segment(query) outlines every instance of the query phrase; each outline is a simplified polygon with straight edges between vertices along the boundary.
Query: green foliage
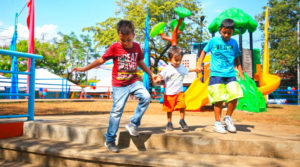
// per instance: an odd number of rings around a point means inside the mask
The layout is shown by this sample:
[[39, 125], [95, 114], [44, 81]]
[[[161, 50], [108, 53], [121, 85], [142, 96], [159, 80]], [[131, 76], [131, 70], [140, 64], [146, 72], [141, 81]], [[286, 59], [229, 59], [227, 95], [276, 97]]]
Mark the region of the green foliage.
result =
[[[118, 41], [118, 37], [116, 31], [116, 25], [119, 20], [123, 19], [130, 20], [134, 23], [135, 27], [135, 41], [139, 42], [143, 48], [143, 46], [145, 35], [145, 22], [147, 11], [149, 11], [149, 29], [151, 30], [153, 26], [160, 22], [170, 23], [174, 18], [175, 14], [174, 9], [178, 7], [183, 7], [188, 9], [191, 11], [192, 15], [186, 18], [185, 19], [186, 26], [184, 31], [179, 37], [177, 45], [184, 49], [182, 50], [186, 53], [190, 51], [192, 42], [202, 42], [201, 35], [201, 31], [200, 27], [204, 25], [200, 20], [200, 16], [202, 15], [202, 11], [201, 7], [200, 0], [175, 0], [171, 1], [167, 0], [116, 0], [116, 3], [119, 8], [116, 11], [116, 17], [109, 18], [103, 22], [99, 23], [95, 26], [89, 27], [84, 28], [83, 30], [93, 33], [93, 37], [97, 48], [107, 47], [113, 43]], [[151, 56], [155, 58], [156, 63], [161, 59], [165, 60], [168, 59], [164, 55], [166, 51], [165, 47], [169, 44], [158, 36], [150, 39], [150, 48]], [[171, 32], [171, 27], [166, 27], [165, 32]], [[207, 32], [205, 38], [208, 39], [208, 34]], [[167, 33], [164, 35], [168, 35]]]
[[96, 26], [94, 26], [83, 28], [83, 31], [87, 31], [92, 33], [95, 46], [95, 48], [107, 48], [113, 43], [118, 41], [118, 37], [116, 28], [117, 22], [120, 20], [116, 18], [109, 18], [103, 22], [99, 23], [98, 22]]
[[[53, 44], [46, 42], [42, 43], [38, 41], [35, 41], [35, 54], [42, 55], [44, 59], [40, 60], [36, 60], [36, 68], [45, 68], [54, 73], [62, 77], [66, 77], [71, 81], [78, 84], [84, 79], [86, 73], [77, 73], [74, 75], [71, 71], [74, 67], [81, 66], [85, 66], [87, 62], [86, 58], [91, 59], [96, 57], [98, 55], [93, 53], [92, 42], [91, 38], [87, 35], [81, 35], [79, 39], [74, 33], [67, 35], [60, 33], [61, 40], [55, 40]], [[0, 64], [0, 69], [5, 70], [11, 70], [11, 57], [1, 55]], [[28, 44], [26, 40], [21, 40], [23, 41], [18, 42], [16, 47], [19, 52], [28, 52]], [[27, 59], [23, 58], [18, 58], [18, 67], [19, 71], [27, 71]], [[4, 49], [9, 49], [8, 47]]]
[[[270, 72], [275, 73], [287, 73], [296, 76], [297, 72], [297, 56], [299, 56], [300, 48], [297, 44], [297, 23], [300, 19], [300, 9], [299, 0], [269, 0], [269, 30], [270, 64]], [[256, 17], [259, 22], [263, 22], [265, 19], [265, 11], [266, 7], [263, 7], [264, 11]], [[264, 29], [264, 24], [260, 24], [259, 28], [262, 32]]]
[[[4, 55], [0, 55], [0, 69], [3, 70], [11, 70], [11, 59], [10, 57], [5, 55], [4, 57]], [[11, 76], [7, 74], [3, 74], [5, 75], [4, 76], [9, 77]]]

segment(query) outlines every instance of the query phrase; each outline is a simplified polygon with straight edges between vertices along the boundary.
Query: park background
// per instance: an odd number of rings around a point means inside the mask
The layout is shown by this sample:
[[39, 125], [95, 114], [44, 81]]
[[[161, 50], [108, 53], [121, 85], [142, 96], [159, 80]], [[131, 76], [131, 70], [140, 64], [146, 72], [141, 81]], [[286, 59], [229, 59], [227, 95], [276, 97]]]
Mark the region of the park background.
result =
[[[144, 30], [146, 14], [146, 9], [149, 8], [150, 28], [160, 21], [167, 21], [174, 17], [174, 13], [171, 9], [179, 4], [190, 7], [194, 15], [187, 19], [189, 26], [180, 38], [181, 42], [179, 45], [184, 48], [185, 54], [191, 52], [193, 43], [207, 41], [211, 38], [207, 28], [214, 18], [226, 9], [234, 7], [239, 8], [243, 10], [258, 21], [259, 25], [258, 30], [253, 33], [254, 47], [263, 51], [264, 37], [263, 29], [265, 6], [270, 5], [270, 72], [275, 73], [282, 77], [281, 88], [287, 90], [288, 88], [297, 87], [297, 68], [296, 59], [299, 52], [299, 47], [297, 47], [297, 22], [299, 19], [299, 2], [294, 0], [250, 1], [227, 0], [221, 1], [174, 1], [170, 2], [166, 1], [131, 1], [127, 0], [109, 1], [102, 1], [91, 0], [83, 2], [81, 1], [37, 1], [35, 3], [35, 37], [36, 43], [35, 53], [45, 56], [43, 60], [37, 62], [37, 68], [44, 68], [49, 70], [49, 71], [78, 85], [85, 85], [102, 80], [111, 74], [110, 70], [98, 68], [85, 73], [71, 73], [71, 69], [77, 66], [83, 66], [103, 54], [107, 47], [118, 40], [115, 31], [115, 23], [120, 19], [130, 19], [135, 23], [137, 30], [136, 40], [143, 46], [144, 38]], [[27, 1], [10, 0], [12, 1], [5, 0], [1, 2], [3, 7], [0, 17], [0, 48], [8, 49], [14, 30], [14, 16], [17, 11], [20, 15], [18, 18], [18, 32], [17, 51], [27, 52], [27, 48], [28, 30], [26, 26], [27, 9], [26, 4]], [[153, 41], [157, 41], [155, 47], [150, 45], [150, 51], [153, 57], [159, 56], [167, 44], [165, 42], [154, 38]], [[11, 69], [9, 57], [2, 57], [0, 64], [1, 69], [7, 70]], [[243, 48], [249, 48], [249, 37], [243, 34]], [[21, 58], [19, 66], [20, 71], [26, 68], [26, 63]], [[201, 16], [205, 17], [203, 21], [200, 20]], [[161, 11], [170, 11], [162, 14]], [[166, 61], [166, 56], [161, 58]]]

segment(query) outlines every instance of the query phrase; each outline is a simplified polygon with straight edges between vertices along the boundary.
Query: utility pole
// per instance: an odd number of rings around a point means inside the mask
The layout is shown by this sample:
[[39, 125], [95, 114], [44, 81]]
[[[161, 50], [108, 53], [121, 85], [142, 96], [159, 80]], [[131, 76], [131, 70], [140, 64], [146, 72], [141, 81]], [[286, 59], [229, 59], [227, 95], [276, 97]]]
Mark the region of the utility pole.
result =
[[200, 39], [198, 45], [198, 49], [197, 58], [199, 58], [201, 53], [201, 44], [203, 41], [203, 22], [205, 18], [205, 16], [201, 16], [200, 19]]

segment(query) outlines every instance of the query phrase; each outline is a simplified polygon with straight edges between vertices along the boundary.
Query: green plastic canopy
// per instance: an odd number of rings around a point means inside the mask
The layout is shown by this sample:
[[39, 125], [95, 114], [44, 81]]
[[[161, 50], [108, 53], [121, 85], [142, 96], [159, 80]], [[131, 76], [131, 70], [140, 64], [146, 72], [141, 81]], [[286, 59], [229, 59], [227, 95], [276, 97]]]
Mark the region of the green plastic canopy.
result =
[[[233, 20], [235, 23], [235, 29], [236, 29], [238, 29], [242, 28], [242, 34], [246, 32], [247, 29], [250, 32], [254, 32], [256, 29], [258, 24], [257, 23], [253, 18], [246, 13], [240, 9], [236, 8], [231, 8], [224, 11], [217, 17], [212, 21], [208, 28], [210, 32], [210, 33], [214, 33], [218, 31], [222, 21], [225, 19], [229, 18]], [[235, 34], [238, 32], [235, 30]]]
[[156, 24], [152, 29], [150, 32], [150, 37], [152, 37], [152, 38], [162, 33], [163, 33], [164, 29], [166, 25], [164, 22], [159, 22], [161, 23]]
[[[172, 32], [177, 25], [178, 23], [178, 20], [177, 19], [173, 19], [170, 24], [170, 25], [172, 29]], [[183, 20], [180, 26], [179, 25], [179, 30], [182, 31], [184, 30], [185, 26], [186, 25], [184, 21]]]
[[183, 18], [191, 15], [192, 14], [191, 11], [183, 7], [178, 7], [173, 10], [178, 14], [179, 18], [182, 18], [183, 20]]

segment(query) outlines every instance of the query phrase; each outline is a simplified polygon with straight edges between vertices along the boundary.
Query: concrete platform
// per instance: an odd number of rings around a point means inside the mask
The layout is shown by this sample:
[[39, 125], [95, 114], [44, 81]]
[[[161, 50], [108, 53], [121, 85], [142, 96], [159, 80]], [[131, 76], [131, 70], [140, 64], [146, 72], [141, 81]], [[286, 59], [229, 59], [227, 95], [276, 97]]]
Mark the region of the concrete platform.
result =
[[[213, 132], [213, 118], [207, 117], [187, 117], [186, 121], [190, 128], [190, 132], [183, 132], [179, 129], [178, 118], [175, 114], [173, 118], [174, 131], [165, 133], [166, 115], [149, 115], [145, 114], [140, 129], [141, 133], [139, 137], [132, 137], [126, 131], [124, 127], [129, 121], [130, 116], [123, 115], [120, 126], [117, 142], [121, 149], [120, 153], [116, 154], [108, 153], [103, 145], [105, 140], [104, 137], [108, 123], [109, 115], [87, 115], [65, 116], [48, 116], [36, 117], [35, 121], [24, 122], [24, 127], [23, 136], [14, 138], [0, 140], [0, 159], [4, 162], [20, 162], [31, 163], [35, 162], [41, 166], [45, 165], [46, 166], [85, 166], [160, 166], [300, 166], [300, 132], [299, 127], [295, 126], [281, 125], [269, 125], [243, 121], [236, 122], [237, 133], [220, 134]], [[0, 120], [1, 123], [9, 120]]]

